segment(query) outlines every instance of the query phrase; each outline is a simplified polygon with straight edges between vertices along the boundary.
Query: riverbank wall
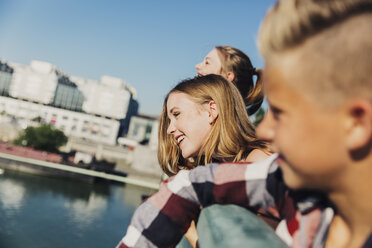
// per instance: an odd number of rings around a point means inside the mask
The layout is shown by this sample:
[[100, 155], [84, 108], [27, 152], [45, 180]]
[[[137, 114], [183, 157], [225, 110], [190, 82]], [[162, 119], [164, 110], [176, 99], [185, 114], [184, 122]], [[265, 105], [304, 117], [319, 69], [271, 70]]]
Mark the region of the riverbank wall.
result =
[[93, 182], [96, 180], [107, 180], [115, 182], [129, 184], [142, 187], [149, 188], [157, 190], [159, 188], [160, 180], [155, 178], [142, 177], [139, 175], [131, 176], [129, 173], [127, 176], [117, 175], [109, 173], [87, 169], [77, 167], [73, 166], [56, 163], [18, 156], [4, 153], [0, 153], [0, 168], [19, 171], [35, 174], [43, 175], [47, 175], [70, 178], [81, 180], [89, 182]]

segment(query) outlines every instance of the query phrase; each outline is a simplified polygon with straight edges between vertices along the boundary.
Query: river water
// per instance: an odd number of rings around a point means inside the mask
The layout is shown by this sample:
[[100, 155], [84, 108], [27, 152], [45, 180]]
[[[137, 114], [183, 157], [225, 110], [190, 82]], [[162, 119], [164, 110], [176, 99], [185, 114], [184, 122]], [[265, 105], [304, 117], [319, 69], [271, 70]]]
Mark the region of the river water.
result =
[[155, 191], [135, 186], [103, 182], [91, 184], [79, 181], [53, 177], [40, 176], [5, 170], [4, 174], [0, 176], [0, 248], [19, 248], [23, 247], [34, 248], [67, 248], [94, 248], [115, 247], [124, 234], [134, 210], [142, 201], [141, 195], [149, 195]]

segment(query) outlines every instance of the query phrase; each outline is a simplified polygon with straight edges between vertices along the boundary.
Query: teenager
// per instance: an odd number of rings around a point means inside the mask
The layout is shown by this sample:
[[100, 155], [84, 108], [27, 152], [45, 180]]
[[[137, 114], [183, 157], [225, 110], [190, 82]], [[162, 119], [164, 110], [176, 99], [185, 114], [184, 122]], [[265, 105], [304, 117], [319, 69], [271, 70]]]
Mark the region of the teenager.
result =
[[[267, 158], [270, 153], [266, 143], [262, 140], [257, 139], [254, 127], [248, 117], [242, 97], [234, 85], [221, 76], [211, 74], [206, 76], [201, 76], [182, 81], [169, 92], [165, 99], [159, 125], [158, 160], [164, 172], [169, 175], [174, 175], [182, 169], [190, 169], [213, 162], [240, 162], [253, 163]], [[185, 235], [191, 245], [195, 248], [197, 240], [197, 233], [192, 223], [192, 227]], [[261, 217], [271, 225], [276, 226], [278, 220], [263, 216], [261, 212]]]
[[265, 208], [287, 221], [289, 235], [294, 239], [287, 242], [293, 247], [372, 247], [372, 202], [371, 197], [372, 180], [372, 72], [370, 68], [372, 61], [372, 0], [310, 0], [304, 1], [284, 0], [279, 2], [267, 13], [259, 34], [259, 48], [265, 60], [265, 91], [271, 110], [257, 132], [271, 142], [276, 155], [265, 161], [248, 165], [210, 165], [197, 168], [191, 171], [182, 171], [163, 185], [160, 191], [138, 208], [125, 236], [118, 247], [171, 247], [187, 229], [190, 222], [202, 207], [217, 203], [224, 204], [229, 203], [257, 208]]
[[[203, 60], [203, 61], [195, 66], [198, 72], [197, 75], [202, 76], [202, 75], [215, 74], [223, 76], [237, 87], [244, 100], [249, 115], [253, 115], [260, 107], [264, 99], [262, 87], [262, 71], [258, 69], [254, 68], [249, 57], [239, 49], [229, 46], [217, 46], [211, 50]], [[256, 77], [256, 81], [254, 84], [254, 77]]]
[[163, 171], [169, 175], [173, 175], [182, 169], [192, 169], [199, 165], [215, 162], [255, 162], [267, 158], [270, 153], [265, 142], [256, 137], [255, 130], [245, 110], [245, 105], [239, 92], [234, 85], [221, 76], [212, 74], [182, 81], [169, 92], [165, 99], [159, 125], [158, 159]]

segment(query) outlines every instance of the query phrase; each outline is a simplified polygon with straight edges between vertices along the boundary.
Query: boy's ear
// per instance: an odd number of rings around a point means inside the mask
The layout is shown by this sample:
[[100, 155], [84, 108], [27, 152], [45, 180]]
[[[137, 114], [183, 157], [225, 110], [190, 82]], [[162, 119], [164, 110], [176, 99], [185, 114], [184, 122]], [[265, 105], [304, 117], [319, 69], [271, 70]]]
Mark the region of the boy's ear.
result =
[[348, 127], [347, 146], [350, 151], [356, 151], [362, 149], [371, 144], [372, 138], [372, 103], [366, 100], [353, 101], [353, 102], [349, 104], [348, 113], [349, 118]]
[[235, 74], [232, 72], [227, 72], [226, 75], [226, 79], [227, 77], [228, 81], [233, 82], [233, 81], [235, 78]]
[[214, 102], [213, 100], [209, 102], [207, 108], [208, 108], [209, 116], [209, 123], [212, 124], [214, 123], [219, 114], [217, 106], [215, 102], [215, 100]]

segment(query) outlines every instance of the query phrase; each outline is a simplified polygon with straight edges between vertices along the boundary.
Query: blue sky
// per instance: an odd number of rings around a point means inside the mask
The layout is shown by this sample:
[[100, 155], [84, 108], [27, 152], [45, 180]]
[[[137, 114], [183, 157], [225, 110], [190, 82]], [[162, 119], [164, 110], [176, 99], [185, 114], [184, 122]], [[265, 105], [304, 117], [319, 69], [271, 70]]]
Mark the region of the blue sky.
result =
[[255, 67], [263, 67], [263, 62], [256, 48], [256, 38], [259, 25], [267, 9], [276, 1], [272, 0], [234, 0], [228, 1], [178, 0], [109, 0], [105, 1], [81, 0], [0, 0], [0, 59], [29, 65], [31, 60], [40, 60], [50, 62], [69, 75], [99, 80], [103, 74], [124, 79], [137, 90], [140, 107], [140, 113], [156, 115], [160, 114], [164, 97], [173, 86], [183, 79], [194, 76], [196, 72], [194, 66], [216, 45], [230, 45], [238, 48], [248, 54]]

